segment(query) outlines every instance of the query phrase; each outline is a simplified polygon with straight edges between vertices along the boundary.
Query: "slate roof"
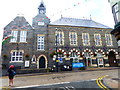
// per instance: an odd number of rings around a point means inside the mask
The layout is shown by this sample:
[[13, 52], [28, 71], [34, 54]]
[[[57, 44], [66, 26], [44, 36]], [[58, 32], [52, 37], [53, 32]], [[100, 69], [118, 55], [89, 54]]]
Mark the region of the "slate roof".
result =
[[23, 16], [17, 16], [14, 20], [9, 23], [4, 29], [4, 30], [9, 29], [32, 29], [32, 27], [26, 20]]
[[61, 17], [61, 18], [54, 22], [51, 22], [50, 25], [61, 25], [74, 26], [86, 27], [90, 27], [101, 28], [108, 28], [113, 29], [109, 27], [99, 23], [92, 20], [85, 19], [81, 19], [71, 18]]

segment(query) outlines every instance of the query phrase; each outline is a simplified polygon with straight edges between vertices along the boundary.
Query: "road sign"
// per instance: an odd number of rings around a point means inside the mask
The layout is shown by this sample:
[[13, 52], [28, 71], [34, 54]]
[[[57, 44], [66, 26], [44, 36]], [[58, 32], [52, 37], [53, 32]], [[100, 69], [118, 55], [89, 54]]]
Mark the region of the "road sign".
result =
[[78, 62], [80, 63], [72, 63], [72, 67], [75, 68], [85, 67], [84, 63], [82, 62]]

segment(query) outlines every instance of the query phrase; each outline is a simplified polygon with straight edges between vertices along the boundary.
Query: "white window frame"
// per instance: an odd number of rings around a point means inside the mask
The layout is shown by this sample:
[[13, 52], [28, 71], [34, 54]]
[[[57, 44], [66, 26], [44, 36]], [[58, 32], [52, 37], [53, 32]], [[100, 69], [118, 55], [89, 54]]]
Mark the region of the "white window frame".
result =
[[101, 35], [99, 34], [94, 34], [94, 39], [96, 47], [97, 46], [102, 46]]
[[20, 42], [26, 42], [27, 32], [28, 31], [20, 31]]
[[17, 42], [18, 31], [14, 30], [13, 31], [12, 29], [11, 34], [13, 38], [11, 38], [10, 42], [12, 43], [13, 42]]
[[[57, 45], [64, 45], [64, 32], [60, 31], [56, 31], [55, 36], [57, 35]], [[55, 38], [55, 40], [56, 40], [56, 39]], [[56, 44], [56, 43], [55, 42], [55, 44]]]
[[70, 45], [77, 45], [78, 41], [77, 43], [77, 33], [75, 32], [69, 32], [69, 35]]
[[106, 44], [108, 46], [113, 46], [112, 38], [111, 34], [105, 34]]
[[44, 42], [45, 36], [43, 35], [37, 35], [37, 50], [44, 50]]
[[12, 51], [11, 54], [11, 60], [9, 61], [14, 62], [23, 62], [23, 51], [21, 51], [15, 50], [17, 51]]
[[84, 46], [89, 46], [90, 44], [90, 42], [89, 33], [82, 33], [82, 41]]

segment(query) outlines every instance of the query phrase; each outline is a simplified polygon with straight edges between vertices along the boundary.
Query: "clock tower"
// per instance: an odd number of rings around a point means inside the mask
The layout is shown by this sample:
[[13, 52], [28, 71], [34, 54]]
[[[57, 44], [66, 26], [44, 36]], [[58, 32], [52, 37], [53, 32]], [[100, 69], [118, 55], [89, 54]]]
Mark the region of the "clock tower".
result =
[[50, 23], [50, 19], [46, 16], [46, 8], [43, 1], [42, 0], [38, 8], [38, 15], [36, 15], [33, 19], [32, 25], [34, 29], [42, 28], [43, 27], [48, 26], [46, 25]]
[[44, 5], [43, 0], [38, 8], [39, 15], [40, 14], [45, 14], [46, 13], [46, 9]]

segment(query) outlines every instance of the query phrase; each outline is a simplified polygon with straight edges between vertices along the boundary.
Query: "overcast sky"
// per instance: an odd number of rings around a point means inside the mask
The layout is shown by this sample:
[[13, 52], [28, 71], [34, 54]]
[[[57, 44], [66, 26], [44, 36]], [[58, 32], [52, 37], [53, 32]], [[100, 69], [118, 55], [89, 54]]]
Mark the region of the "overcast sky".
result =
[[[50, 21], [55, 21], [55, 20], [60, 18], [62, 14], [63, 17], [81, 18], [85, 17], [86, 18], [90, 18], [90, 14], [92, 19], [93, 20], [100, 23], [108, 26], [113, 28], [114, 24], [114, 22], [110, 6], [108, 2], [108, 0], [43, 0], [46, 7], [46, 15], [52, 20]], [[41, 0], [0, 0], [0, 12], [1, 10], [0, 17], [0, 40], [2, 40], [2, 38], [3, 28], [13, 20], [17, 15], [18, 14], [24, 14], [24, 16], [29, 23], [32, 24], [32, 18], [38, 14], [38, 7], [40, 4]]]

